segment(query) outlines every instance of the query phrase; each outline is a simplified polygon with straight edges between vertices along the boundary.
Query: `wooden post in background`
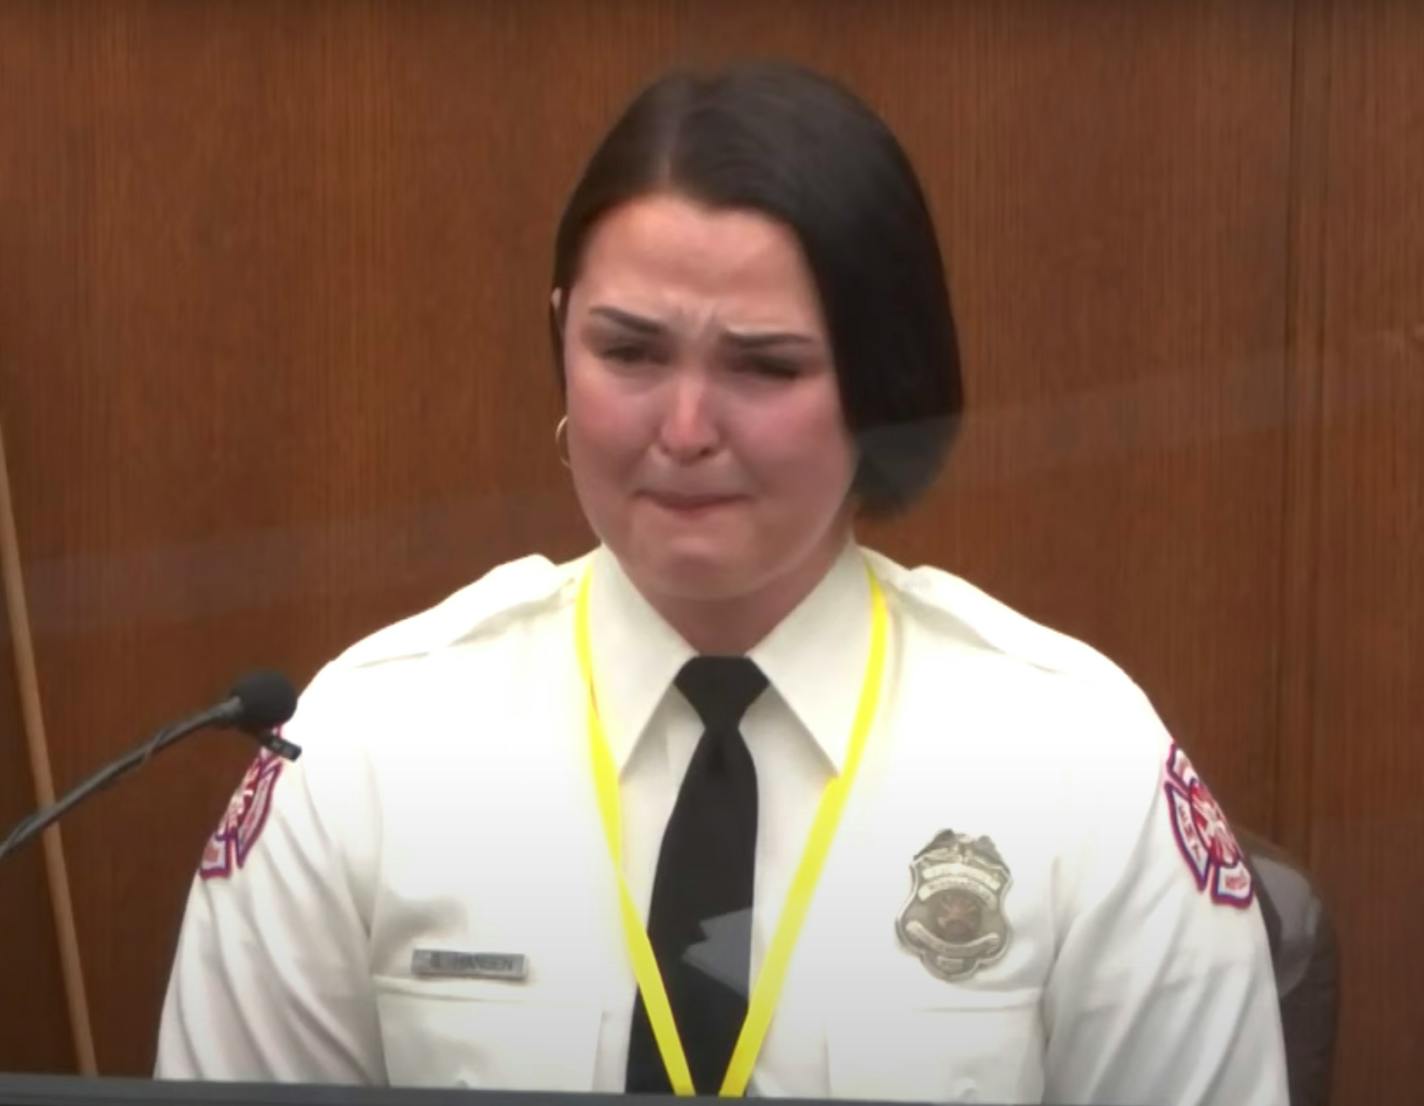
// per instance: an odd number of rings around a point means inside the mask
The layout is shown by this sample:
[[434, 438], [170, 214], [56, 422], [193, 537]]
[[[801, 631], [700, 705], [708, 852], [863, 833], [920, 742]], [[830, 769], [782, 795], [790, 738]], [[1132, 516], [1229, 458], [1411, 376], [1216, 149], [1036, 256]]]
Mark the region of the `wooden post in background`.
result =
[[[0, 425], [0, 572], [3, 576], [5, 603], [14, 656], [16, 679], [37, 807], [49, 806], [55, 799], [26, 601], [3, 431]], [[44, 831], [41, 838], [77, 1065], [81, 1075], [98, 1074], [80, 951], [75, 925], [70, 887], [60, 827], [56, 823]]]

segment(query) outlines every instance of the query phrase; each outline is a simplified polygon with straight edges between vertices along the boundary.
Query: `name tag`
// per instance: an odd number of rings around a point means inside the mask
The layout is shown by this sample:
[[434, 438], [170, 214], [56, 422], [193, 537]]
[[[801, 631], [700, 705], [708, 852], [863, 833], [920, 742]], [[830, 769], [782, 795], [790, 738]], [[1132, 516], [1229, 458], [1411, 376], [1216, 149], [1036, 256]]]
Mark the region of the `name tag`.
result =
[[450, 950], [417, 949], [413, 952], [411, 969], [414, 976], [428, 978], [466, 978], [503, 980], [521, 982], [528, 977], [528, 964], [526, 955], [505, 953], [479, 953]]

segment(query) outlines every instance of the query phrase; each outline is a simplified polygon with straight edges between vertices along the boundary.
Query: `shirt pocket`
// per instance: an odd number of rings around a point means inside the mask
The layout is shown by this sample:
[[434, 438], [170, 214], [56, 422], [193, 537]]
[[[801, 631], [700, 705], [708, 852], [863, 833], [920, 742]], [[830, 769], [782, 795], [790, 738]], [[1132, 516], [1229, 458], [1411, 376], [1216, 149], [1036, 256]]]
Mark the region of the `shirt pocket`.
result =
[[602, 1013], [601, 1004], [547, 996], [528, 996], [513, 992], [508, 984], [476, 981], [432, 981], [378, 976], [374, 979], [388, 1082], [395, 1086], [462, 1087], [508, 1090], [587, 1091], [593, 1089]]
[[1043, 1042], [1038, 989], [969, 996], [962, 1002], [940, 1000], [933, 1004], [869, 1005], [829, 1015], [827, 1025], [828, 1073], [832, 1097], [896, 1101], [1038, 1103], [1043, 1093]]

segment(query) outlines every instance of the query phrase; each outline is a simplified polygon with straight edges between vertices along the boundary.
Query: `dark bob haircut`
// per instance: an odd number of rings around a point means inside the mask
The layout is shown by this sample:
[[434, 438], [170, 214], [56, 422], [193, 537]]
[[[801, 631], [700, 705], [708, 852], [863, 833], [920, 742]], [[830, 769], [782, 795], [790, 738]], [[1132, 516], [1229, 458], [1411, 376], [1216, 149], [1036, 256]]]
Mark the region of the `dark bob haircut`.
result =
[[588, 235], [602, 215], [624, 202], [661, 190], [676, 193], [713, 208], [753, 209], [779, 220], [795, 233], [815, 281], [828, 328], [844, 416], [860, 453], [852, 492], [865, 515], [888, 516], [911, 504], [936, 478], [960, 422], [964, 402], [956, 330], [933, 220], [907, 156], [887, 126], [847, 89], [815, 73], [784, 63], [742, 63], [708, 77], [679, 73], [662, 78], [637, 96], [598, 147], [573, 192], [557, 231], [552, 286], [565, 290], [553, 331], [556, 366], [563, 383], [562, 317]]

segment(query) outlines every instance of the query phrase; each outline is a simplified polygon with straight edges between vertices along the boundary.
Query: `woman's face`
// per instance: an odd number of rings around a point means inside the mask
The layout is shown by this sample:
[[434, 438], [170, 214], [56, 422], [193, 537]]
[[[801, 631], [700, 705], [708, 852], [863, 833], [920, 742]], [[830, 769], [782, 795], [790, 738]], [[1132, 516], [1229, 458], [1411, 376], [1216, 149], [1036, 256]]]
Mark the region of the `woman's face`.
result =
[[831, 351], [815, 285], [793, 232], [770, 217], [747, 210], [712, 210], [675, 195], [655, 194], [628, 202], [605, 215], [590, 233], [569, 299], [564, 336], [570, 464], [578, 497], [589, 522], [643, 592], [687, 601], [743, 598], [778, 585], [811, 588], [848, 535], [855, 454], [842, 414]]

